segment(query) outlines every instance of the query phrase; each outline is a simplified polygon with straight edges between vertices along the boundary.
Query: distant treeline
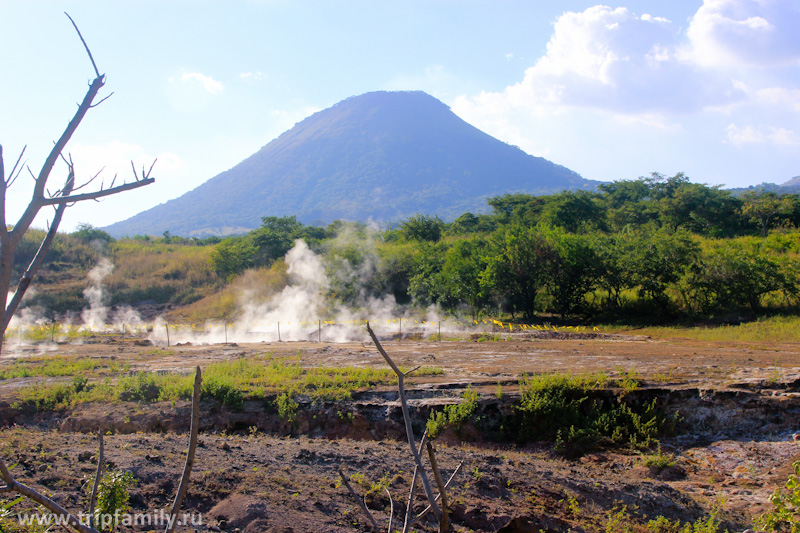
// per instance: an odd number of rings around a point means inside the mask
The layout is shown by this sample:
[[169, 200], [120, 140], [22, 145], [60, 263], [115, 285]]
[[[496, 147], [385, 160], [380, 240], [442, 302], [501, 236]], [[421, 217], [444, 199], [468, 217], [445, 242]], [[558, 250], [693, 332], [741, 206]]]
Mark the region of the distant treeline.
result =
[[[423, 213], [409, 218], [396, 227], [373, 235], [378, 262], [370, 265], [369, 251], [356, 239], [349, 245], [333, 239], [348, 225], [339, 222], [324, 228], [303, 225], [293, 217], [264, 217], [262, 227], [244, 236], [223, 239], [210, 255], [213, 269], [224, 278], [234, 276], [249, 268], [267, 266], [287, 253], [296, 238], [303, 238], [316, 252], [325, 254], [333, 283], [332, 294], [349, 304], [365, 294], [393, 293], [399, 302], [421, 305], [438, 304], [446, 309], [476, 315], [505, 313], [530, 319], [541, 313], [586, 317], [710, 315], [745, 309], [756, 313], [764, 307], [791, 309], [797, 303], [800, 243], [800, 195], [768, 192], [749, 192], [736, 196], [718, 188], [690, 182], [682, 173], [669, 178], [656, 174], [650, 177], [601, 185], [599, 192], [569, 191], [547, 196], [512, 194], [488, 199], [491, 214], [465, 213], [449, 223]], [[362, 270], [358, 285], [351, 280], [337, 285], [337, 269]], [[363, 224], [356, 229], [364, 240], [369, 230]]]
[[[145, 253], [155, 246], [165, 258], [147, 262], [158, 265], [144, 292], [153, 300], [187, 304], [218, 290], [248, 270], [277, 267], [297, 239], [303, 239], [324, 260], [329, 280], [328, 297], [356, 307], [369, 298], [392, 293], [400, 304], [423, 306], [437, 304], [448, 311], [474, 315], [506, 315], [531, 320], [542, 314], [609, 320], [639, 318], [652, 322], [683, 317], [704, 317], [771, 310], [796, 311], [800, 274], [800, 195], [747, 190], [738, 196], [718, 188], [690, 182], [682, 173], [668, 178], [654, 173], [650, 177], [601, 185], [597, 192], [569, 191], [547, 196], [512, 194], [488, 199], [490, 214], [465, 213], [449, 223], [429, 214], [414, 215], [390, 229], [378, 230], [364, 224], [336, 222], [326, 227], [305, 226], [294, 217], [263, 217], [262, 226], [243, 236], [194, 240], [165, 234], [159, 238], [138, 236], [116, 242], [100, 230], [85, 225], [53, 247], [49, 270], [70, 257], [87, 262], [92, 250], [88, 243], [102, 241], [118, 254]], [[194, 248], [191, 272], [181, 272], [181, 248]], [[115, 281], [118, 290], [129, 291], [136, 268], [128, 276]], [[64, 246], [64, 240], [86, 243], [86, 247]], [[165, 263], [167, 249], [173, 258]]]

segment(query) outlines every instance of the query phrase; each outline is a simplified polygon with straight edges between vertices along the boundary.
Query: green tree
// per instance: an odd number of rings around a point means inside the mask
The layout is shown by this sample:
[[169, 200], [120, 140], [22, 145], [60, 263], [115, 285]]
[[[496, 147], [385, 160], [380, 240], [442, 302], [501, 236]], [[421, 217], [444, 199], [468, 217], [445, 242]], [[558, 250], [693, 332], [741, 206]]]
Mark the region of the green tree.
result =
[[668, 300], [665, 293], [668, 285], [675, 283], [679, 280], [696, 255], [697, 251], [697, 246], [686, 233], [668, 233], [664, 231], [644, 232], [629, 236], [623, 248], [623, 263], [631, 269], [633, 283], [638, 286], [640, 296], [665, 305]]
[[663, 305], [668, 301], [665, 292], [668, 285], [679, 281], [697, 253], [697, 247], [686, 233], [672, 233], [662, 230], [640, 230], [594, 238], [594, 245], [597, 261], [599, 286], [607, 292], [609, 303], [616, 307], [622, 306], [622, 294], [625, 290], [638, 289], [639, 297], [651, 300]]
[[107, 244], [113, 242], [114, 238], [106, 232], [87, 223], [79, 223], [76, 230], [70, 235], [88, 244], [94, 241], [100, 241]]
[[228, 279], [244, 271], [252, 265], [256, 250], [251, 240], [245, 237], [228, 237], [219, 242], [210, 253], [209, 260], [211, 266], [215, 273], [221, 277]]
[[443, 266], [446, 252], [449, 248], [448, 244], [442, 242], [436, 243], [422, 242], [419, 246], [414, 263], [413, 272], [409, 282], [409, 293], [416, 304], [426, 306], [440, 301], [444, 297], [439, 277]]
[[476, 215], [470, 212], [467, 212], [457, 218], [451, 223], [447, 229], [448, 235], [464, 235], [477, 233], [490, 232], [494, 230], [497, 224], [493, 218], [487, 215]]
[[412, 241], [419, 241], [436, 242], [440, 240], [444, 227], [444, 222], [437, 216], [431, 216], [419, 214], [408, 218], [400, 224], [401, 232], [406, 239]]
[[571, 233], [577, 233], [582, 230], [599, 229], [605, 229], [605, 211], [599, 201], [599, 196], [595, 193], [584, 191], [566, 191], [549, 197], [548, 196], [542, 212], [541, 221], [562, 228]]
[[604, 194], [602, 198], [607, 207], [606, 217], [612, 229], [620, 231], [627, 227], [637, 227], [645, 225], [658, 219], [658, 213], [654, 206], [653, 197], [655, 193], [651, 184], [643, 178], [635, 180], [624, 180], [602, 185], [598, 187]]
[[486, 252], [488, 245], [486, 240], [479, 238], [458, 240], [446, 253], [443, 264], [437, 278], [440, 293], [451, 308], [461, 304], [467, 305], [474, 319], [476, 319], [486, 300], [487, 295], [481, 283], [481, 275], [486, 267]]
[[754, 313], [760, 309], [762, 296], [775, 291], [781, 291], [788, 296], [796, 296], [798, 291], [798, 265], [796, 261], [785, 256], [778, 258], [769, 257], [759, 248], [739, 242], [723, 242], [695, 262], [687, 274], [687, 283], [697, 307], [706, 312], [718, 309], [739, 308], [744, 302]]
[[513, 313], [521, 311], [529, 321], [535, 317], [537, 296], [547, 283], [547, 276], [555, 256], [555, 251], [552, 245], [537, 228], [528, 228], [518, 225], [511, 225], [498, 230], [491, 237], [486, 269], [481, 275], [481, 284], [486, 291], [495, 293], [501, 301], [505, 303]]
[[758, 225], [763, 237], [767, 236], [773, 220], [779, 215], [788, 214], [793, 207], [793, 202], [791, 197], [784, 198], [772, 192], [764, 192], [746, 191], [742, 196], [742, 214]]
[[593, 290], [598, 286], [600, 273], [598, 257], [591, 237], [584, 235], [565, 234], [559, 231], [551, 231], [548, 236], [555, 251], [555, 255], [551, 264], [548, 279], [549, 291], [552, 297], [554, 309], [563, 317], [579, 311], [584, 304], [585, 295]]
[[661, 198], [658, 202], [658, 210], [660, 214], [662, 224], [674, 231], [681, 228], [700, 234], [713, 235], [732, 235], [741, 230], [738, 215], [741, 205], [741, 201], [718, 187], [709, 187], [705, 185], [685, 182], [681, 182], [670, 190], [670, 194]]

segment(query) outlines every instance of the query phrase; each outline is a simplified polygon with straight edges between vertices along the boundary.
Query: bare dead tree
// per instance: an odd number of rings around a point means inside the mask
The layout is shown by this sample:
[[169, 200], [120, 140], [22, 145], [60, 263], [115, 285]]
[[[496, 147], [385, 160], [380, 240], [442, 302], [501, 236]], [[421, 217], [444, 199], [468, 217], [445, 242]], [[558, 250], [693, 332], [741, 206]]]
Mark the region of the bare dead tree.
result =
[[371, 327], [367, 324], [367, 331], [376, 347], [387, 363], [397, 375], [398, 381], [398, 389], [408, 442], [421, 481], [428, 500], [438, 520], [441, 520], [442, 515], [441, 510], [438, 505], [421, 459], [421, 454], [417, 449], [408, 406], [404, 383], [406, 374], [401, 371], [383, 348]]
[[[134, 180], [114, 186], [116, 176], [108, 188], [102, 185], [94, 192], [79, 193], [75, 192], [91, 184], [99, 172], [77, 187], [74, 165], [71, 158], [63, 155], [66, 146], [89, 110], [106, 100], [110, 94], [96, 102], [99, 92], [105, 84], [105, 75], [100, 73], [89, 48], [74, 21], [65, 13], [73, 25], [93, 66], [95, 76], [77, 110], [49, 153], [38, 174], [34, 174], [23, 160], [25, 147], [21, 152], [10, 172], [6, 175], [2, 149], [0, 144], [0, 294], [7, 295], [12, 287], [12, 271], [18, 245], [43, 207], [53, 206], [54, 212], [48, 230], [32, 260], [17, 284], [14, 294], [10, 301], [4, 303], [2, 316], [0, 316], [0, 355], [2, 355], [3, 336], [24, 295], [41, 265], [55, 237], [65, 210], [68, 206], [80, 201], [93, 200], [151, 184], [155, 179], [150, 177], [153, 166], [139, 175], [134, 167]], [[9, 227], [6, 215], [6, 202], [7, 192], [24, 170], [28, 170], [34, 181], [33, 196], [16, 224]], [[48, 189], [48, 181], [59, 158], [66, 162], [68, 173], [64, 185], [52, 193]]]
[[[0, 457], [0, 476], [6, 486], [0, 486], [0, 494], [14, 492], [23, 495], [41, 505], [75, 530], [81, 533], [101, 533], [93, 527], [95, 496], [103, 470], [103, 443], [101, 431], [99, 439], [99, 448], [98, 465], [92, 491], [88, 524], [84, 524], [74, 515], [51, 499], [32, 488], [14, 479], [4, 461]], [[176, 519], [186, 493], [197, 444], [199, 427], [199, 403], [202, 384], [201, 370], [198, 365], [196, 369], [193, 392], [190, 438], [186, 464], [166, 528], [164, 533], [172, 533], [176, 524]]]
[[[427, 439], [427, 432], [424, 433], [418, 447], [415, 441], [404, 383], [407, 376], [419, 367], [403, 373], [386, 352], [368, 322], [366, 329], [376, 347], [387, 363], [397, 375], [398, 381], [398, 390], [408, 441], [415, 464], [406, 510], [403, 533], [407, 532], [418, 521], [431, 512], [435, 514], [441, 533], [449, 532], [450, 528], [446, 490], [463, 466], [463, 462], [459, 464], [447, 482], [443, 482], [437, 463], [433, 446]], [[421, 479], [429, 505], [417, 517], [412, 519], [413, 501], [417, 479]], [[379, 527], [372, 514], [355, 492], [340, 468], [339, 475], [350, 493], [355, 500], [375, 531], [379, 531]], [[434, 496], [422, 459], [422, 449], [426, 449], [432, 471], [440, 493]], [[389, 530], [390, 532], [394, 513], [394, 502], [390, 493], [387, 489], [390, 501]], [[442, 507], [437, 504], [441, 499]]]

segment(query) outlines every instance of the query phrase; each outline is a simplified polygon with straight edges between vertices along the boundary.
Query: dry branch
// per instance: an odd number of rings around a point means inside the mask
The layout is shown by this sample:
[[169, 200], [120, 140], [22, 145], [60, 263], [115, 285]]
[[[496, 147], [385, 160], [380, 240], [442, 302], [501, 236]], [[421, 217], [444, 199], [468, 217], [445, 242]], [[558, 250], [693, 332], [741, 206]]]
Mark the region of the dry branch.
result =
[[339, 475], [349, 492], [359, 505], [359, 507], [368, 519], [371, 525], [375, 531], [381, 531], [377, 523], [369, 510], [361, 499], [357, 495], [347, 479], [341, 468], [338, 471]]
[[76, 530], [82, 533], [99, 533], [95, 529], [82, 524], [77, 518], [51, 499], [43, 495], [34, 489], [26, 485], [15, 480], [11, 475], [8, 469], [2, 459], [0, 459], [0, 472], [7, 486], [0, 488], [0, 492], [16, 492], [32, 500], [41, 505], [50, 511], [55, 515], [61, 517], [68, 524]]
[[[95, 102], [99, 92], [105, 84], [105, 75], [100, 73], [88, 45], [73, 19], [65, 13], [75, 29], [92, 64], [95, 76], [75, 113], [47, 156], [38, 174], [34, 175], [25, 163], [21, 163], [25, 148], [21, 152], [10, 174], [6, 177], [2, 148], [0, 144], [0, 294], [10, 293], [13, 265], [18, 245], [43, 207], [50, 205], [57, 207], [48, 232], [25, 273], [18, 283], [16, 292], [10, 303], [0, 308], [0, 353], [2, 353], [2, 337], [51, 244], [60, 224], [64, 209], [74, 202], [97, 199], [153, 183], [154, 179], [150, 177], [152, 165], [146, 174], [143, 169], [141, 178], [134, 172], [135, 181], [107, 188], [101, 186], [99, 191], [79, 194], [72, 193], [91, 182], [76, 188], [74, 184], [75, 176], [71, 158], [68, 162], [63, 156], [63, 152], [88, 111], [103, 101]], [[8, 188], [13, 184], [23, 168], [28, 169], [34, 179], [33, 195], [13, 229], [8, 229], [6, 206]], [[48, 195], [48, 181], [59, 157], [67, 163], [69, 175], [64, 187], [52, 195]]]
[[194, 460], [195, 452], [197, 445], [199, 426], [199, 405], [202, 381], [200, 368], [199, 365], [196, 369], [194, 384], [192, 406], [192, 414], [190, 430], [190, 442], [183, 474], [179, 486], [166, 529], [164, 533], [171, 533], [174, 529], [177, 515], [180, 510], [182, 503], [188, 489], [188, 484]]
[[94, 527], [94, 517], [97, 494], [101, 477], [103, 472], [104, 460], [103, 430], [101, 428], [98, 433], [99, 447], [97, 469], [91, 493], [90, 499], [89, 516], [88, 518], [90, 527]]
[[[447, 482], [444, 484], [445, 488], [449, 488], [458, 473], [459, 473], [463, 466], [463, 461], [459, 463]], [[427, 506], [415, 519], [414, 518], [408, 526], [411, 527], [431, 512], [431, 507]], [[441, 497], [437, 494], [436, 498], [437, 500]]]
[[398, 379], [398, 387], [403, 417], [409, 445], [417, 467], [428, 500], [437, 519], [441, 520], [441, 511], [437, 503], [435, 498], [421, 459], [421, 455], [418, 451], [415, 445], [415, 440], [407, 403], [407, 397], [405, 392], [404, 381], [405, 375], [394, 362], [385, 351], [368, 323], [367, 322], [366, 328], [376, 347], [385, 360], [396, 374]]
[[[419, 468], [415, 465], [412, 477], [411, 486], [410, 486], [404, 522], [403, 533], [407, 533], [411, 523], [411, 517], [413, 508], [414, 494], [419, 473]], [[421, 454], [423, 448], [426, 442], [428, 434], [426, 429], [421, 439], [418, 450], [418, 454]]]
[[432, 471], [439, 490], [442, 506], [442, 516], [439, 525], [439, 533], [445, 533], [449, 532], [450, 526], [448, 508], [448, 503], [446, 493], [446, 487], [443, 482], [438, 466], [433, 446], [429, 440], [426, 445]]

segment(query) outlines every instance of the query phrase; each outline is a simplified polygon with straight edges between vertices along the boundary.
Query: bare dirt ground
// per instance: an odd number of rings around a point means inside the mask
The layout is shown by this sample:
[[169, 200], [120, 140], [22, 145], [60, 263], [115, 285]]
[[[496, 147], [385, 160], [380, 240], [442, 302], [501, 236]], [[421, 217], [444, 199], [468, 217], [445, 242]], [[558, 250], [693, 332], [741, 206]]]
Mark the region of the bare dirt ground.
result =
[[[800, 345], [777, 341], [766, 343], [706, 342], [681, 339], [659, 341], [637, 336], [565, 335], [542, 338], [523, 333], [500, 342], [432, 341], [409, 338], [384, 340], [385, 349], [404, 367], [435, 366], [444, 369], [443, 375], [414, 378], [409, 385], [416, 405], [454, 398], [469, 384], [488, 397], [503, 391], [504, 396], [513, 396], [520, 373], [602, 371], [611, 376], [635, 372], [644, 380], [643, 390], [671, 396], [686, 420], [681, 434], [662, 439], [662, 451], [675, 454], [675, 465], [660, 471], [644, 466], [642, 451], [610, 450], [567, 459], [545, 444], [517, 445], [483, 441], [478, 434], [468, 443], [448, 434], [437, 442], [438, 461], [447, 476], [463, 461], [450, 496], [455, 531], [605, 531], [616, 514], [630, 515], [633, 531], [646, 531], [643, 524], [659, 515], [689, 523], [717, 508], [730, 531], [744, 531], [765, 508], [774, 489], [783, 485], [800, 450], [792, 435], [800, 429]], [[207, 417], [185, 508], [204, 523], [183, 527], [185, 531], [367, 531], [370, 527], [336, 477], [339, 466], [352, 476], [359, 494], [386, 485], [395, 500], [394, 527], [402, 521], [413, 465], [406, 442], [384, 437], [402, 432], [376, 431], [381, 423], [362, 417], [360, 431], [303, 432], [289, 427], [262, 425], [256, 412], [251, 431], [235, 426], [224, 432], [219, 412]], [[73, 411], [17, 421], [17, 425], [0, 429], [0, 452], [21, 480], [47, 492], [69, 509], [86, 509], [83, 487], [94, 470], [95, 436], [75, 431], [105, 419], [147, 416], [186, 420], [187, 406], [182, 404], [83, 406]], [[101, 339], [78, 346], [66, 344], [49, 347], [51, 354], [110, 357], [129, 362], [132, 370], [186, 371], [213, 361], [269, 353], [310, 366], [385, 366], [373, 344], [366, 342], [334, 344], [303, 342], [157, 347], [136, 345], [132, 339]], [[176, 432], [154, 433], [133, 425], [106, 438], [106, 456], [116, 468], [132, 472], [138, 483], [131, 489], [133, 512], [152, 512], [169, 507], [184, 459], [186, 437], [176, 422]], [[19, 388], [52, 378], [27, 378], [0, 381], [0, 404], [9, 405]], [[390, 501], [380, 489], [366, 499], [385, 530]], [[389, 387], [350, 402], [382, 403], [387, 413], [397, 405]], [[20, 347], [15, 357], [41, 352], [42, 346]], [[436, 531], [431, 522], [421, 522], [414, 529]], [[136, 526], [122, 530], [147, 531], [158, 527]], [[420, 493], [414, 509], [425, 507]]]

